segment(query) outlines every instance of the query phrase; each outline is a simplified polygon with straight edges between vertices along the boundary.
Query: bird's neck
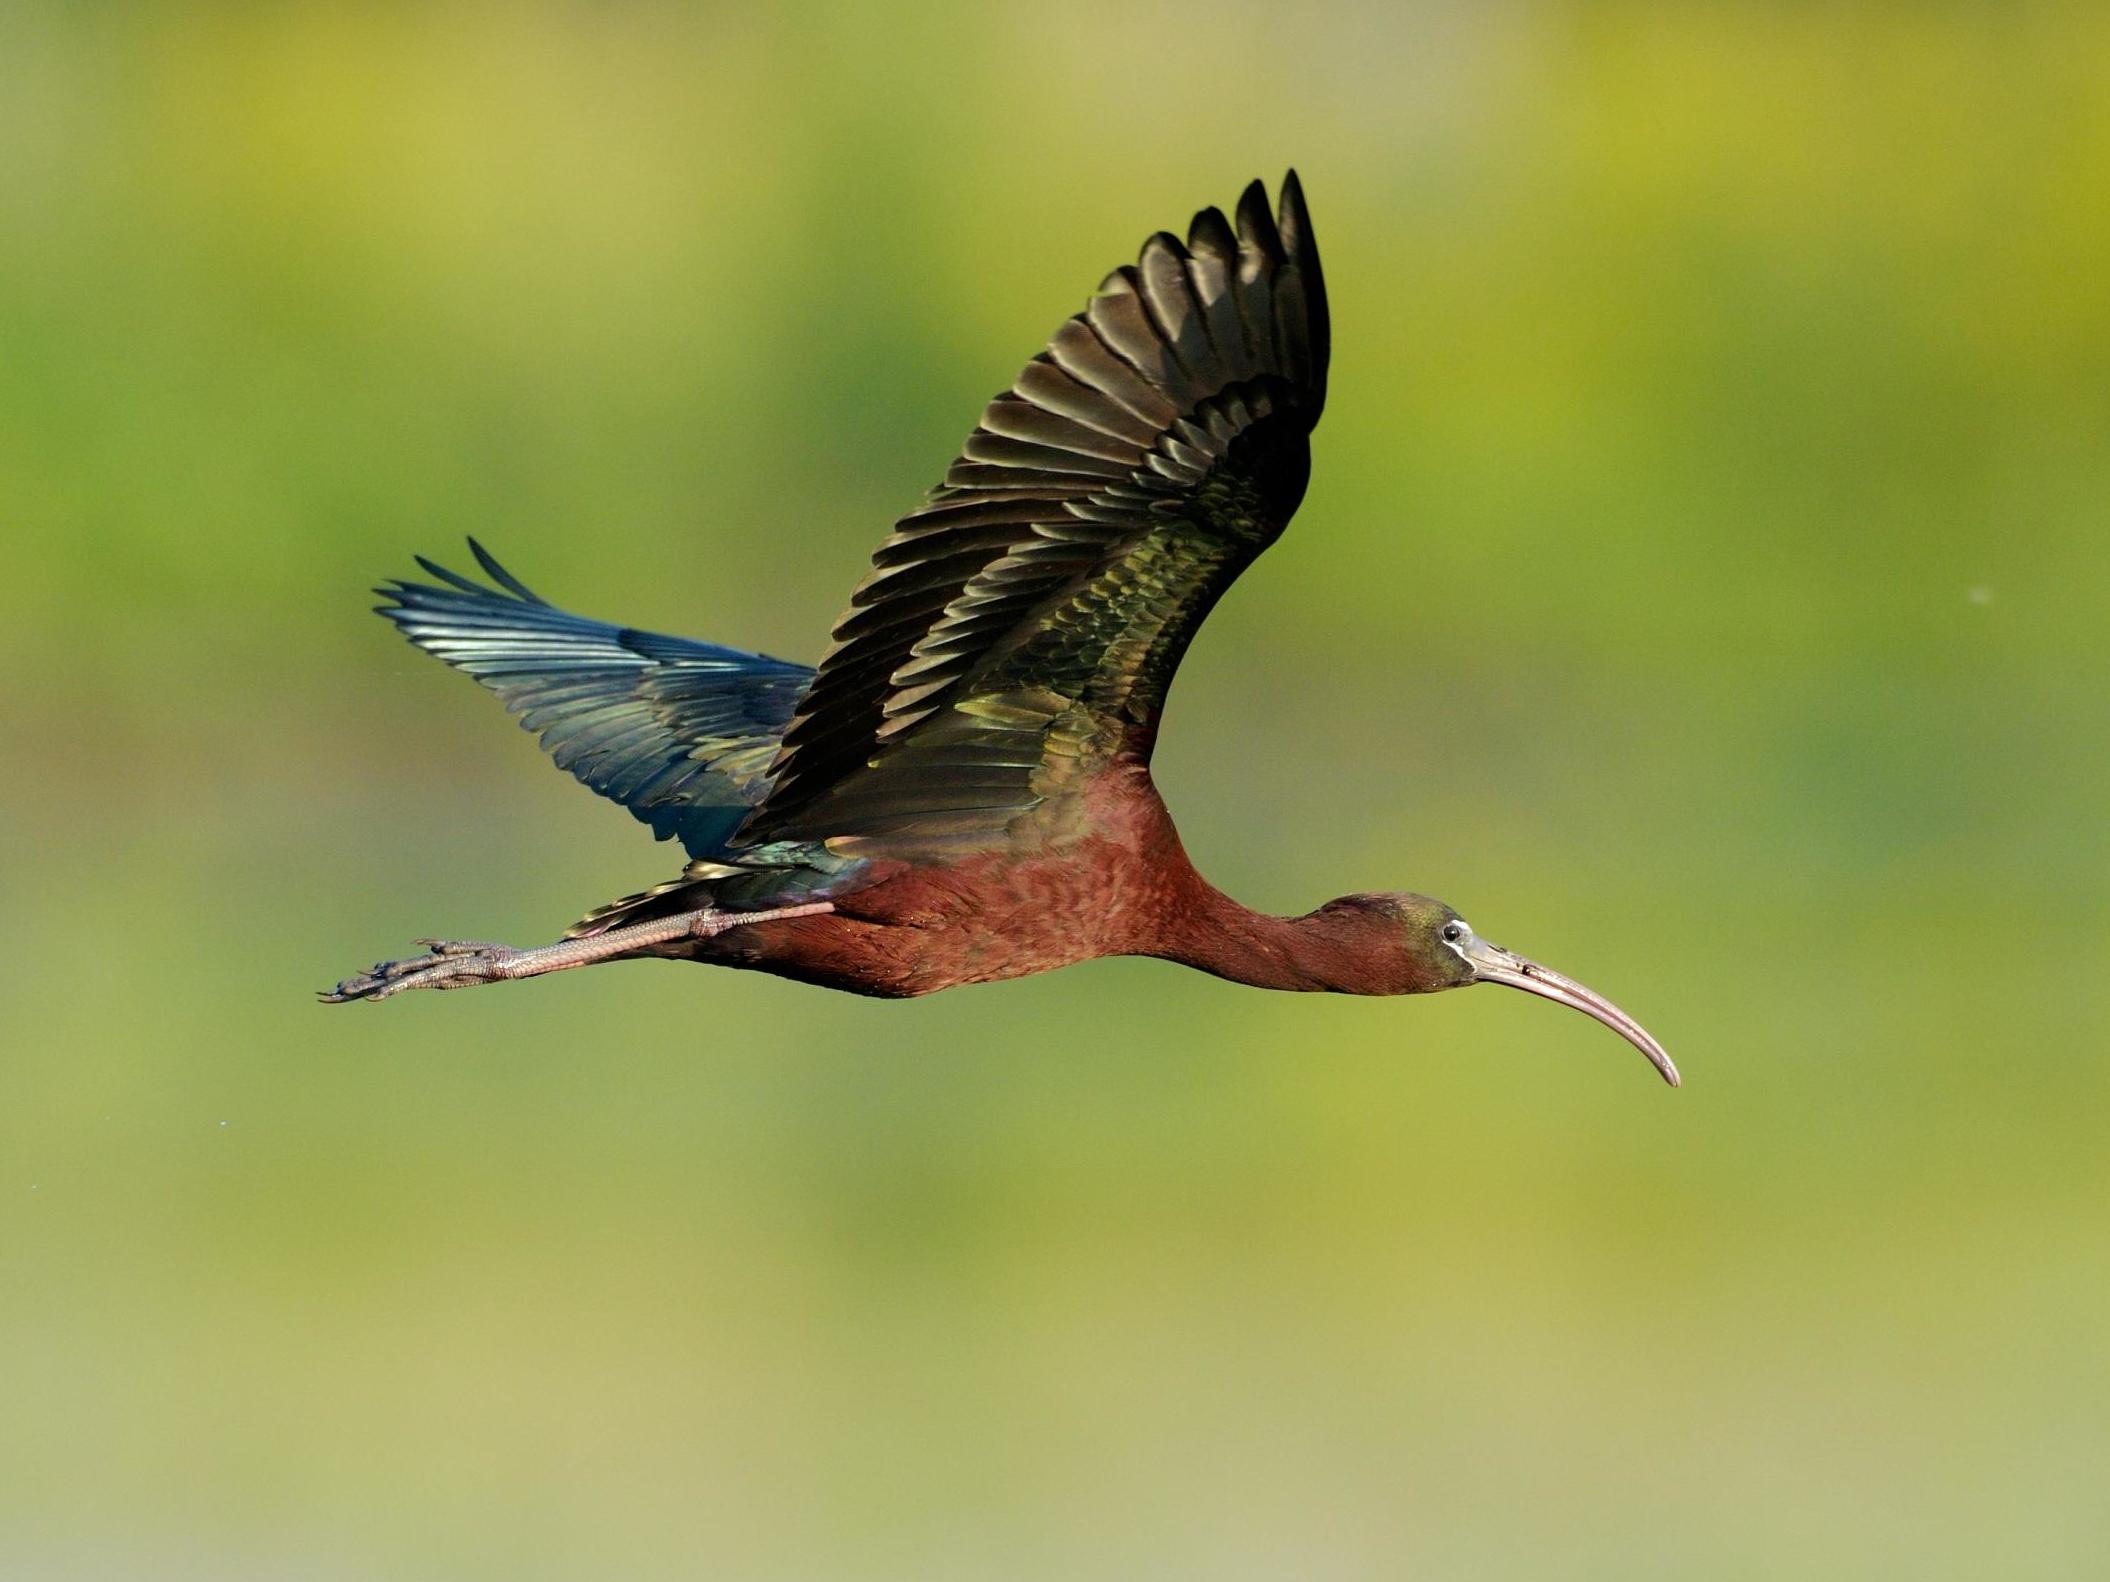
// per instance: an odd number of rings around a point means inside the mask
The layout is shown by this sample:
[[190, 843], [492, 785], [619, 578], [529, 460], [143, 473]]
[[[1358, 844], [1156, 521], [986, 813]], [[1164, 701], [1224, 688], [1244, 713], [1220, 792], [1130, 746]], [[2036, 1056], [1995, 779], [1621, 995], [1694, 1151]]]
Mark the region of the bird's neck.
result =
[[1292, 991], [1391, 994], [1413, 991], [1396, 939], [1381, 919], [1338, 901], [1300, 917], [1278, 917], [1249, 909], [1197, 877], [1182, 902], [1166, 920], [1159, 940], [1149, 953], [1234, 981], [1257, 987]]
[[1093, 782], [1094, 817], [1102, 827], [1119, 830], [1149, 877], [1142, 888], [1151, 901], [1134, 913], [1115, 951], [1170, 960], [1238, 983], [1279, 990], [1371, 994], [1412, 992], [1395, 925], [1361, 907], [1337, 900], [1301, 917], [1279, 917], [1251, 910], [1213, 886], [1195, 869], [1143, 762], [1130, 759]]

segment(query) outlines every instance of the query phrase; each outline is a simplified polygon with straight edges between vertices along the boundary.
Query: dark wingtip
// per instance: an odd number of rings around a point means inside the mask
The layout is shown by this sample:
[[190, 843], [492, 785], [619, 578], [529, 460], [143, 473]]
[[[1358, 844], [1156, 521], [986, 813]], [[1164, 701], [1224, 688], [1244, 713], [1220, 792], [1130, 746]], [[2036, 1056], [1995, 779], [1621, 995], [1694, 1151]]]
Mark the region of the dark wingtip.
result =
[[1313, 227], [1299, 175], [1293, 167], [1284, 173], [1276, 222], [1288, 260], [1294, 264], [1302, 276], [1311, 337], [1315, 382], [1323, 389], [1330, 352], [1330, 316], [1323, 273]]
[[1187, 245], [1190, 252], [1205, 252], [1221, 259], [1234, 259], [1237, 245], [1235, 235], [1222, 211], [1212, 206], [1197, 212], [1189, 226]]
[[474, 536], [466, 536], [467, 545], [481, 567], [499, 586], [527, 602], [538, 604], [547, 603], [499, 563], [480, 543]]
[[1309, 242], [1311, 226], [1301, 181], [1295, 169], [1291, 168], [1286, 172], [1281, 185], [1278, 208], [1278, 226], [1292, 255], [1300, 252], [1300, 244]]
[[425, 572], [456, 590], [489, 598], [491, 590], [458, 573], [452, 571], [421, 555], [414, 555], [414, 559]]
[[1279, 263], [1283, 254], [1281, 237], [1270, 210], [1264, 184], [1256, 177], [1249, 183], [1240, 196], [1234, 211], [1238, 236], [1243, 245], [1261, 251]]
[[1180, 238], [1168, 231], [1158, 230], [1148, 237], [1139, 252], [1139, 257], [1147, 257], [1156, 249], [1170, 254], [1174, 259], [1184, 260], [1187, 255], [1187, 248]]
[[[499, 586], [495, 589], [449, 569], [421, 554], [412, 556], [416, 563], [426, 574], [456, 591], [487, 599], [497, 597], [500, 589], [524, 602], [548, 608], [548, 603], [530, 589], [491, 555], [473, 536], [468, 536], [467, 546], [479, 565]], [[417, 585], [398, 580], [391, 585], [376, 587], [372, 591], [384, 597], [400, 601], [417, 591]]]

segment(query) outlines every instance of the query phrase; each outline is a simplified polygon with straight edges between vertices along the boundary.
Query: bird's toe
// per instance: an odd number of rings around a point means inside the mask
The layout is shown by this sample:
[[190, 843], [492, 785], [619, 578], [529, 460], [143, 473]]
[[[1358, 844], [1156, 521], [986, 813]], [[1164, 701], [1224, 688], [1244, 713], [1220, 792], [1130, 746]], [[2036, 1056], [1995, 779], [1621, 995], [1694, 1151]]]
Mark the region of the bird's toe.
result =
[[485, 942], [420, 940], [428, 954], [378, 963], [370, 971], [345, 980], [318, 997], [325, 1003], [346, 1003], [356, 1000], [377, 1001], [410, 989], [449, 989], [491, 982], [504, 977], [503, 960], [509, 953], [506, 947]]

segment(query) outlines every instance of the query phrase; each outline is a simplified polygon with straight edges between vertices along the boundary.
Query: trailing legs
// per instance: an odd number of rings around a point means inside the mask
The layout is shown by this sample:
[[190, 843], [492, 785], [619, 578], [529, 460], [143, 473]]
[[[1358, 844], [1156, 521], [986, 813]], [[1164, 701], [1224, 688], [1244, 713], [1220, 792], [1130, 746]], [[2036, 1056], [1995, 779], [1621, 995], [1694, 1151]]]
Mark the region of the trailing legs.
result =
[[703, 938], [750, 924], [832, 912], [832, 903], [820, 902], [772, 910], [741, 912], [702, 909], [539, 947], [515, 948], [487, 942], [420, 940], [428, 949], [425, 955], [380, 963], [368, 972], [348, 979], [318, 997], [329, 1004], [379, 1000], [410, 989], [451, 989], [523, 978], [590, 965], [687, 938]]

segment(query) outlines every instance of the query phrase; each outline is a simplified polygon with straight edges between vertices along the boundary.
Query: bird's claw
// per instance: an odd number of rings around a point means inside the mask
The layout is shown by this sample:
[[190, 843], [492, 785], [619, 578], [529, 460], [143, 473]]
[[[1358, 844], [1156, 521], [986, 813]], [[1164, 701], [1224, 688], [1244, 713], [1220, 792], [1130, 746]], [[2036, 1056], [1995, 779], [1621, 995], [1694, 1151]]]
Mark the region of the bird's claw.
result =
[[427, 947], [427, 954], [379, 963], [368, 972], [346, 979], [318, 996], [323, 1003], [337, 1004], [360, 1000], [377, 1001], [410, 989], [451, 989], [493, 982], [505, 977], [505, 960], [514, 953], [508, 947], [487, 942], [423, 939], [417, 942]]

